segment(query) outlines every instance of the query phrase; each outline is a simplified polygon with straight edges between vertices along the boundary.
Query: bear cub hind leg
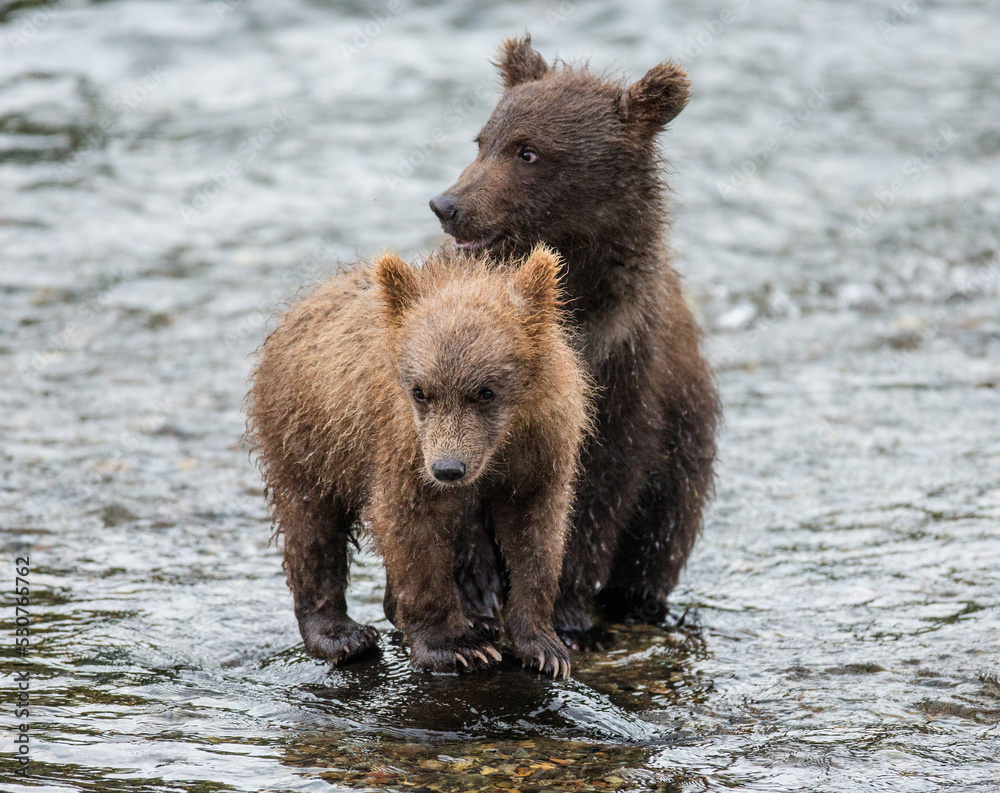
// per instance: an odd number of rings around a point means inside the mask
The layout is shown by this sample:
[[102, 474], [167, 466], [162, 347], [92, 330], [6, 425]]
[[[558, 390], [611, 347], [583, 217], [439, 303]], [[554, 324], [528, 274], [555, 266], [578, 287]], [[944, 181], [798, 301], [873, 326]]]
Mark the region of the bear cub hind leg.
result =
[[468, 506], [460, 528], [456, 533], [454, 572], [465, 614], [482, 633], [494, 640], [499, 639], [502, 631], [501, 611], [508, 585], [503, 576], [503, 565], [489, 516], [480, 502], [476, 499]]
[[424, 494], [422, 499], [406, 499], [412, 506], [405, 520], [399, 521], [400, 493], [379, 488], [372, 513], [373, 529], [379, 539], [386, 570], [386, 614], [403, 633], [410, 647], [413, 667], [442, 671], [487, 667], [499, 661], [502, 656], [492, 642], [496, 639], [466, 616], [454, 575], [454, 550], [450, 529], [459, 521], [449, 513], [453, 511], [461, 512], [462, 505], [446, 494]]

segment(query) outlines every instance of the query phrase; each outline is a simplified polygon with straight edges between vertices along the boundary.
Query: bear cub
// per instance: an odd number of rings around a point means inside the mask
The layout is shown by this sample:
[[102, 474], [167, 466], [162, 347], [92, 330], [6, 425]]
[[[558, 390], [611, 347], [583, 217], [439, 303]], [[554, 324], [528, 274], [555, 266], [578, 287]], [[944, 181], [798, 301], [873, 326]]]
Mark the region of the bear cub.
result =
[[[452, 186], [431, 200], [431, 207], [460, 254], [474, 249], [518, 257], [540, 242], [558, 251], [565, 261], [564, 289], [579, 349], [597, 386], [596, 429], [582, 449], [580, 476], [555, 613], [555, 627], [569, 646], [584, 649], [605, 641], [595, 617], [663, 623], [668, 615], [667, 600], [697, 539], [713, 484], [720, 405], [711, 371], [700, 350], [701, 332], [684, 297], [665, 237], [669, 216], [657, 135], [686, 107], [690, 94], [689, 78], [679, 65], [664, 61], [632, 83], [559, 61], [548, 63], [526, 37], [505, 40], [496, 61], [505, 90], [477, 136], [477, 155]], [[462, 580], [476, 578], [487, 602], [496, 582], [471, 564]]]
[[[377, 643], [377, 632], [347, 616], [348, 543], [363, 526], [385, 561], [387, 617], [403, 632], [414, 667], [445, 671], [496, 664], [501, 629], [521, 663], [557, 677], [569, 677], [570, 659], [552, 624], [580, 448], [590, 423], [589, 383], [562, 323], [558, 258], [541, 245], [523, 259], [504, 268], [480, 256], [432, 256], [417, 268], [391, 253], [329, 280], [293, 307], [262, 346], [248, 399], [248, 434], [257, 453], [277, 531], [284, 534], [284, 565], [306, 651], [337, 663], [367, 651]], [[469, 514], [484, 515], [507, 574], [502, 623], [465, 598], [455, 575], [455, 560]]]

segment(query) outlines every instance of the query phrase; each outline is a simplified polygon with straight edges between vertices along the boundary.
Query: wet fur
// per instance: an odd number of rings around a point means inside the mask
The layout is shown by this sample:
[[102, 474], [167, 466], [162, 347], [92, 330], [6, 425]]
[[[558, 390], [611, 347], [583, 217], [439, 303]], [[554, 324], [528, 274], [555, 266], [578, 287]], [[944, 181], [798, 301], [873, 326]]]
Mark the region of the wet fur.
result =
[[[565, 292], [578, 332], [578, 346], [598, 387], [597, 433], [586, 443], [556, 610], [556, 627], [569, 646], [591, 646], [595, 636], [595, 595], [609, 618], [662, 622], [667, 614], [667, 594], [673, 589], [700, 532], [704, 509], [712, 490], [720, 406], [712, 375], [700, 351], [701, 333], [685, 301], [663, 235], [669, 219], [656, 135], [685, 107], [691, 92], [686, 73], [674, 63], [661, 63], [632, 85], [563, 63], [548, 65], [526, 37], [504, 41], [497, 62], [506, 90], [479, 135], [479, 155], [443, 195], [454, 205], [455, 217], [442, 217], [443, 228], [461, 242], [516, 256], [541, 241], [557, 249], [566, 260]], [[537, 162], [524, 162], [523, 151], [536, 152]]]
[[[262, 347], [249, 394], [248, 425], [278, 529], [284, 536], [284, 565], [307, 652], [339, 663], [375, 647], [377, 633], [347, 617], [346, 597], [350, 533], [366, 526], [387, 567], [386, 614], [405, 633], [414, 666], [441, 670], [487, 665], [500, 658], [495, 646], [501, 627], [520, 660], [556, 675], [569, 675], [569, 659], [551, 624], [581, 442], [590, 421], [588, 382], [562, 322], [556, 256], [541, 248], [526, 259], [501, 268], [482, 257], [432, 257], [416, 268], [390, 254], [329, 280], [290, 309]], [[488, 581], [489, 593], [458, 584], [454, 569], [465, 569], [459, 550], [477, 546], [469, 537], [473, 530], [482, 546], [480, 580]], [[434, 479], [429, 466], [443, 455], [466, 462], [465, 479], [448, 485]], [[475, 398], [485, 383], [496, 392], [488, 402]], [[498, 593], [501, 573], [509, 580], [508, 593]], [[425, 391], [426, 402], [416, 401], [413, 388]]]

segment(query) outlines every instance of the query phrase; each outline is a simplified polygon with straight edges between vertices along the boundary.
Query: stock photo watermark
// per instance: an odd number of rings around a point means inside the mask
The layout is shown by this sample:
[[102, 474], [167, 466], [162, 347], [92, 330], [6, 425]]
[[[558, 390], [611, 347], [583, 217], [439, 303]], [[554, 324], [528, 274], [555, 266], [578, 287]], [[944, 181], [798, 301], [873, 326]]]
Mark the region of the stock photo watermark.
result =
[[83, 136], [82, 145], [76, 149], [64, 160], [51, 164], [55, 177], [63, 177], [78, 168], [88, 154], [100, 148], [104, 142], [118, 132], [123, 121], [140, 107], [166, 79], [161, 66], [148, 68], [144, 77], [122, 93], [117, 95], [110, 103], [111, 117], [101, 121]]
[[31, 376], [41, 376], [46, 369], [62, 360], [65, 356], [67, 351], [86, 337], [88, 325], [105, 311], [129, 278], [123, 271], [116, 271], [107, 278], [110, 284], [95, 290], [75, 308], [72, 318], [57, 332], [51, 335], [42, 349], [37, 351], [26, 361], [19, 366], [20, 382], [27, 384]]
[[685, 61], [689, 63], [697, 59], [719, 39], [738, 16], [750, 6], [750, 0], [732, 0], [721, 12], [712, 19], [703, 21], [697, 32], [689, 35], [681, 52]]
[[874, 200], [857, 211], [854, 224], [845, 228], [845, 232], [849, 240], [856, 241], [864, 237], [877, 222], [911, 186], [920, 181], [941, 155], [953, 146], [957, 136], [952, 128], [948, 126], [939, 129], [936, 137], [921, 153], [912, 157], [903, 165], [898, 174], [891, 182], [873, 190]]
[[345, 59], [349, 61], [372, 43], [374, 39], [381, 35], [391, 22], [405, 10], [407, 4], [402, 0], [390, 0], [384, 7], [371, 14], [368, 20], [360, 27], [355, 27], [350, 41], [341, 43], [341, 51]]
[[229, 12], [246, 5], [247, 0], [217, 0], [213, 4], [213, 8], [220, 19], [224, 18]]
[[406, 155], [399, 158], [394, 168], [383, 173], [383, 177], [390, 190], [394, 190], [402, 179], [410, 177], [420, 165], [452, 139], [455, 132], [463, 127], [473, 114], [485, 104], [495, 98], [495, 91], [488, 83], [482, 82], [474, 87], [472, 94], [447, 106], [441, 115], [442, 123], [420, 141], [414, 144]]
[[717, 188], [722, 197], [728, 197], [746, 184], [750, 177], [766, 164], [774, 154], [793, 138], [796, 134], [816, 112], [828, 103], [830, 96], [821, 83], [810, 89], [805, 100], [793, 110], [787, 113], [778, 121], [776, 134], [768, 137], [760, 146], [747, 152], [746, 157], [733, 170], [727, 182], [717, 182]]
[[196, 190], [188, 202], [182, 202], [178, 207], [179, 214], [186, 223], [190, 223], [202, 215], [211, 205], [231, 184], [233, 179], [241, 175], [246, 167], [251, 163], [276, 139], [278, 132], [288, 127], [293, 119], [287, 107], [272, 110], [271, 121], [244, 139], [238, 147], [236, 156], [228, 161], [213, 173], [208, 181]]
[[47, 3], [36, 7], [24, 17], [14, 32], [9, 33], [7, 37], [8, 43], [14, 54], [19, 54], [50, 25], [60, 10], [58, 2]]
[[14, 645], [16, 658], [19, 663], [20, 668], [15, 667], [13, 677], [16, 688], [14, 715], [16, 722], [14, 739], [16, 763], [15, 775], [22, 777], [29, 777], [31, 744], [31, 698], [30, 694], [31, 678], [28, 659], [31, 642], [31, 600], [30, 577], [30, 556], [18, 556], [14, 561], [14, 620]]
[[237, 328], [225, 334], [224, 340], [229, 349], [233, 349], [249, 339], [262, 339], [269, 321], [273, 319], [275, 308], [305, 285], [353, 266], [348, 263], [338, 262], [336, 248], [332, 232], [318, 241], [306, 256], [294, 266], [282, 271], [280, 285], [271, 290], [268, 296], [262, 303], [263, 307], [255, 309], [244, 317]]
[[914, 14], [923, 9], [923, 0], [898, 0], [892, 6], [888, 19], [879, 21], [879, 28], [883, 39], [889, 39], [902, 27], [909, 22]]
[[553, 26], [559, 25], [567, 21], [580, 6], [580, 0], [562, 0], [557, 7], [547, 10], [546, 15], [546, 21]]

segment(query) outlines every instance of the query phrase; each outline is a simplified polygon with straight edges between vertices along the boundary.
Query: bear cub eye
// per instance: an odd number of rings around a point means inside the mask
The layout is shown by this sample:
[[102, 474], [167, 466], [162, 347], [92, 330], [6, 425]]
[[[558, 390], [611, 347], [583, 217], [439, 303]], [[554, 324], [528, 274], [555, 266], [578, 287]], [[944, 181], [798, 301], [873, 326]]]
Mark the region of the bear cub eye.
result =
[[535, 163], [538, 159], [538, 154], [533, 150], [529, 148], [525, 148], [520, 151], [519, 156], [521, 160], [527, 163]]
[[479, 390], [477, 395], [478, 401], [483, 402], [487, 402], [491, 401], [494, 397], [494, 392], [489, 388], [485, 387]]
[[423, 403], [427, 401], [425, 394], [419, 386], [414, 386], [411, 391], [414, 398], [418, 402]]

